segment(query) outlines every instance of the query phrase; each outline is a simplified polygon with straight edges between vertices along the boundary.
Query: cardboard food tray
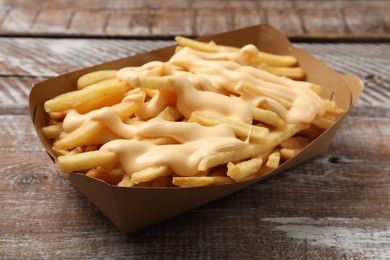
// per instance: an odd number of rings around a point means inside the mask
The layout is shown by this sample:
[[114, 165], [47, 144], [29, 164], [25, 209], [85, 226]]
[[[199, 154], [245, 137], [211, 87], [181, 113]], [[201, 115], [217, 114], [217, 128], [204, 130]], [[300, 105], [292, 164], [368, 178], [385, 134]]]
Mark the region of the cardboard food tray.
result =
[[[259, 25], [199, 39], [206, 41], [213, 40], [219, 44], [241, 47], [250, 43], [254, 44], [261, 50], [277, 54], [291, 54], [298, 58], [299, 65], [307, 72], [306, 80], [318, 84], [323, 87], [323, 97], [334, 100], [341, 107], [346, 109], [345, 114], [330, 128], [297, 155], [274, 170], [258, 178], [246, 181], [217, 186], [186, 188], [171, 187], [167, 188], [126, 188], [110, 185], [102, 181], [88, 177], [80, 173], [70, 173], [70, 179], [74, 186], [83, 193], [124, 233], [129, 233], [162, 221], [225, 196], [280, 172], [284, 171], [325, 151], [329, 146], [336, 132], [349, 110], [360, 94], [363, 89], [363, 82], [353, 75], [340, 75], [325, 64], [306, 52], [292, 47], [288, 39], [280, 32], [268, 25]], [[55, 160], [55, 156], [51, 148], [51, 143], [43, 136], [41, 128], [47, 124], [48, 118], [43, 108], [44, 102], [62, 93], [76, 89], [76, 81], [82, 74], [102, 69], [118, 69], [128, 66], [139, 66], [149, 61], [156, 60], [166, 61], [174, 53], [175, 45], [154, 51], [108, 62], [61, 75], [35, 84], [30, 93], [29, 101], [31, 116], [39, 138], [53, 160]]]

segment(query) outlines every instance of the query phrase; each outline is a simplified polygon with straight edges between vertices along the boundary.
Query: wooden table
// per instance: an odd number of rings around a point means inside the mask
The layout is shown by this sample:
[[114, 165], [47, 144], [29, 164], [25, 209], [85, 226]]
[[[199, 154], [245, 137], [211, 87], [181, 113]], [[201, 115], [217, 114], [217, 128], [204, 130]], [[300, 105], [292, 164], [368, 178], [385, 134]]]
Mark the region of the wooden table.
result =
[[390, 258], [390, 43], [296, 43], [297, 47], [310, 51], [342, 73], [354, 73], [365, 81], [366, 89], [338, 133], [331, 147], [326, 153], [290, 170], [212, 203], [156, 225], [126, 236], [119, 231], [79, 192], [59, 172], [44, 151], [35, 134], [28, 112], [28, 93], [33, 83], [68, 71], [172, 44], [169, 40], [82, 38], [2, 37], [0, 42], [0, 259], [123, 258], [148, 259], [333, 259]]

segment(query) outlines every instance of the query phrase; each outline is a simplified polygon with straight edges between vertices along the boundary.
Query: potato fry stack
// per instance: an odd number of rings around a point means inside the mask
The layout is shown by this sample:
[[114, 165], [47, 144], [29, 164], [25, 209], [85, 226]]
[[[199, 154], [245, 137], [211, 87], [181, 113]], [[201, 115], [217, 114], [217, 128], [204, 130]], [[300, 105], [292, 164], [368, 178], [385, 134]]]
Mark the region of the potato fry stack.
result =
[[205, 43], [182, 37], [175, 37], [178, 44], [176, 52], [168, 62], [153, 61], [138, 67], [129, 67], [118, 70], [101, 70], [84, 75], [77, 81], [77, 90], [63, 94], [45, 102], [45, 109], [50, 118], [49, 125], [42, 128], [43, 134], [53, 142], [53, 151], [58, 155], [57, 162], [63, 172], [83, 172], [88, 176], [100, 179], [110, 184], [125, 187], [194, 187], [225, 184], [256, 178], [274, 169], [297, 154], [332, 125], [345, 112], [332, 101], [320, 98], [321, 87], [304, 81], [304, 72], [298, 65], [295, 57], [278, 55], [262, 52], [251, 44], [240, 48], [219, 45], [213, 42]]

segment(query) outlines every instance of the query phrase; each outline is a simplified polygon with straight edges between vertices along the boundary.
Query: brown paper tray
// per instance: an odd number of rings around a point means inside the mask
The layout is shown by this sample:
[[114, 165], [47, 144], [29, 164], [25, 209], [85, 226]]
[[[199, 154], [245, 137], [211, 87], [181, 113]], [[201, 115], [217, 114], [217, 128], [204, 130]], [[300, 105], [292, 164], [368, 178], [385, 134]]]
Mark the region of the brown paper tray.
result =
[[[235, 183], [217, 186], [189, 188], [124, 188], [110, 185], [102, 181], [91, 178], [79, 173], [70, 173], [70, 179], [74, 186], [83, 193], [124, 233], [129, 233], [162, 221], [225, 196], [280, 172], [284, 171], [325, 151], [331, 143], [341, 123], [347, 114], [350, 108], [363, 90], [363, 82], [353, 75], [339, 75], [327, 65], [306, 52], [292, 47], [288, 39], [280, 32], [268, 25], [259, 25], [212, 36], [200, 39], [206, 41], [213, 40], [219, 44], [241, 47], [249, 43], [254, 44], [261, 50], [277, 54], [291, 54], [297, 57], [299, 64], [306, 72], [308, 81], [321, 85], [324, 89], [322, 96], [336, 101], [339, 106], [346, 109], [346, 113], [329, 129], [293, 158], [284, 163], [276, 169], [256, 179]], [[175, 45], [154, 51], [112, 61], [61, 75], [35, 84], [30, 92], [29, 101], [31, 117], [40, 140], [53, 160], [56, 158], [51, 148], [51, 143], [47, 141], [41, 132], [41, 128], [47, 124], [47, 116], [44, 111], [43, 106], [44, 102], [62, 93], [76, 89], [76, 81], [82, 75], [89, 72], [102, 69], [118, 69], [128, 66], [138, 66], [153, 60], [165, 61], [174, 53]]]

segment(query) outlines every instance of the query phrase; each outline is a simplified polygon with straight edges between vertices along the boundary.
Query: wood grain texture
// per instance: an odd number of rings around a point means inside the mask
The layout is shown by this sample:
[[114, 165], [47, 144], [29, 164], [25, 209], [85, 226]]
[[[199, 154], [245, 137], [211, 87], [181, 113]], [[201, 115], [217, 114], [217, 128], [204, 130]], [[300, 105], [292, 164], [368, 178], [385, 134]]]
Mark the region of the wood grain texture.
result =
[[332, 1], [316, 1], [312, 3], [308, 0], [293, 1], [283, 0], [279, 1], [231, 0], [220, 1], [216, 0], [171, 0], [167, 1], [149, 0], [137, 0], [127, 1], [123, 0], [103, 1], [82, 0], [76, 1], [58, 0], [0, 1], [0, 35], [44, 35], [138, 37], [172, 36], [178, 34], [197, 36], [219, 33], [234, 28], [240, 28], [261, 22], [270, 24], [293, 37], [309, 37], [317, 38], [325, 36], [333, 38], [342, 37], [352, 39], [356, 37], [376, 37], [389, 38], [390, 30], [389, 25], [388, 12], [390, 5], [388, 1]]
[[[346, 257], [380, 257], [389, 256], [390, 220], [390, 165], [387, 159], [389, 148], [377, 149], [371, 148], [390, 141], [390, 120], [381, 118], [364, 118], [350, 117], [342, 127], [330, 150], [317, 158], [263, 182], [251, 186], [235, 194], [157, 225], [127, 236], [123, 235], [77, 191], [72, 187], [67, 179], [61, 177], [37, 141], [28, 117], [22, 116], [0, 116], [0, 139], [9, 141], [1, 143], [0, 173], [1, 212], [0, 233], [0, 258], [34, 257], [39, 258], [65, 258], [126, 257], [160, 259], [170, 259], [173, 253], [177, 258], [222, 258], [235, 259], [264, 257], [297, 259], [305, 256], [310, 259]], [[354, 148], [357, 136], [366, 141], [373, 133], [379, 133], [378, 138], [372, 140], [367, 155]]]
[[32, 83], [78, 68], [168, 45], [172, 41], [161, 41], [90, 39], [56, 39], [0, 38], [0, 85], [0, 259], [53, 259], [98, 258], [161, 259], [339, 259], [385, 259], [390, 257], [390, 112], [389, 105], [390, 95], [389, 66], [390, 44], [315, 44], [301, 43], [295, 45], [309, 51], [344, 73], [351, 72], [361, 77], [366, 83], [366, 89], [337, 134], [333, 144], [327, 152], [299, 166], [212, 203], [128, 236], [122, 234], [79, 192], [62, 176], [46, 154], [38, 140], [27, 112], [28, 108], [27, 98]]
[[[4, 82], [0, 87], [0, 111], [12, 111], [15, 107], [18, 114], [22, 111], [27, 111], [27, 96], [32, 84], [41, 80], [84, 67], [93, 65], [174, 44], [174, 41], [130, 40], [96, 39], [49, 39], [9, 38], [0, 38], [0, 49], [4, 50], [0, 54], [0, 75]], [[390, 80], [388, 76], [388, 69], [390, 65], [390, 45], [385, 43], [381, 44], [342, 43], [336, 44], [298, 43], [293, 45], [315, 54], [320, 59], [325, 61], [341, 73], [351, 73], [360, 77], [365, 83], [367, 87], [358, 101], [357, 107], [371, 107], [369, 111], [363, 113], [373, 113], [375, 109], [379, 116], [385, 116], [389, 114], [388, 103], [390, 99]], [[355, 113], [360, 113], [358, 109]]]

